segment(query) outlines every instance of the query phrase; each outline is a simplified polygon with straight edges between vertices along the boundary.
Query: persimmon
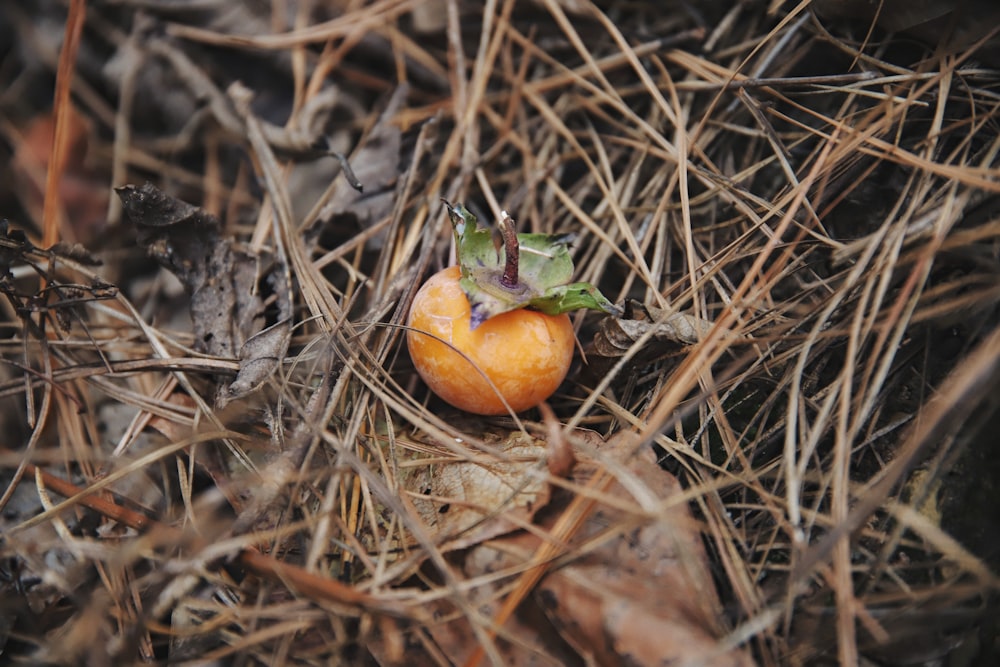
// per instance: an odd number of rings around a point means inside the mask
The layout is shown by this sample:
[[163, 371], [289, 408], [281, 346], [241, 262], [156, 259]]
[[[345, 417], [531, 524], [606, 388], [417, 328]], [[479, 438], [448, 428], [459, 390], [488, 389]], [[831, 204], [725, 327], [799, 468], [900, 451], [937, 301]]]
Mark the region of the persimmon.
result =
[[574, 346], [574, 332], [568, 314], [550, 315], [533, 310], [517, 309], [491, 317], [475, 329], [471, 328], [471, 306], [460, 284], [461, 272], [457, 265], [436, 273], [420, 288], [412, 304], [408, 321], [407, 342], [411, 357], [420, 376], [433, 392], [450, 404], [468, 412], [486, 415], [506, 414], [508, 410], [501, 396], [515, 413], [536, 406], [554, 393], [566, 376], [572, 361]]
[[513, 221], [504, 211], [498, 225], [500, 238], [477, 228], [475, 217], [459, 204], [453, 207], [445, 201], [454, 228], [460, 265], [447, 268], [433, 275], [416, 293], [408, 316], [407, 345], [416, 370], [433, 392], [452, 405], [473, 414], [496, 415], [520, 411], [536, 406], [553, 394], [568, 374], [576, 339], [567, 312], [579, 308], [596, 308], [616, 315], [620, 310], [588, 283], [567, 283], [572, 274], [572, 262], [567, 251], [568, 235], [516, 234]]

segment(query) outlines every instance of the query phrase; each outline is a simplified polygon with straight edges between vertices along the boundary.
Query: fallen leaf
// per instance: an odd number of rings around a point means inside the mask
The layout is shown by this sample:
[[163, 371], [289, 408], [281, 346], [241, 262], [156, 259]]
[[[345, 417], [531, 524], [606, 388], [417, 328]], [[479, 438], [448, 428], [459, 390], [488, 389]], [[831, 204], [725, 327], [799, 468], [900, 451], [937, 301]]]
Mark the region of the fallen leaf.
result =
[[[601, 462], [578, 451], [568, 481], [582, 489], [598, 475], [614, 470], [620, 476], [601, 489], [589, 512], [571, 534], [556, 533], [564, 513], [573, 506], [571, 493], [561, 487], [545, 492], [525, 470], [543, 457], [542, 442], [513, 433], [496, 446], [510, 456], [520, 455], [527, 460], [485, 464], [464, 461], [426, 467], [425, 498], [414, 497], [420, 515], [436, 538], [448, 540], [445, 549], [464, 577], [461, 606], [449, 594], [432, 602], [432, 616], [440, 621], [423, 627], [420, 641], [409, 634], [406, 656], [445, 655], [457, 665], [478, 654], [484, 634], [499, 617], [507, 597], [527, 567], [549, 567], [531, 593], [496, 632], [489, 651], [507, 665], [694, 665], [716, 667], [743, 667], [753, 664], [747, 654], [719, 642], [724, 633], [721, 609], [701, 539], [700, 524], [693, 519], [685, 502], [670, 502], [684, 492], [676, 478], [661, 469], [649, 447], [634, 455], [635, 443], [626, 433], [600, 445]], [[543, 548], [554, 543], [563, 545], [557, 557], [539, 565], [536, 557]], [[533, 530], [518, 529], [511, 512], [522, 522], [533, 521]], [[641, 506], [657, 508], [643, 512], [635, 494], [643, 495]], [[433, 664], [420, 657], [412, 664]]]
[[[437, 620], [423, 626], [427, 636], [421, 641], [412, 633], [407, 633], [408, 644], [401, 660], [393, 660], [381, 650], [381, 641], [372, 641], [369, 647], [382, 667], [393, 665], [441, 665], [432, 658], [444, 654], [452, 665], [466, 665], [479, 646], [479, 641], [471, 623], [478, 623], [481, 627], [498, 612], [503, 603], [505, 581], [485, 577], [463, 593], [468, 608], [474, 609], [479, 619], [470, 620], [468, 615], [459, 611], [450, 599], [434, 600], [427, 605], [430, 617]], [[508, 621], [493, 645], [500, 664], [513, 667], [561, 667], [581, 664], [576, 652], [565, 643], [540, 608], [529, 599], [519, 610], [519, 614]], [[490, 563], [479, 563], [475, 568], [490, 572]], [[492, 663], [487, 659], [479, 664], [488, 665]], [[481, 553], [477, 548], [472, 553]], [[490, 553], [482, 552], [488, 558]]]
[[593, 373], [603, 375], [644, 336], [648, 336], [642, 348], [635, 353], [631, 360], [631, 367], [639, 367], [675, 352], [682, 346], [695, 344], [707, 335], [713, 323], [682, 312], [672, 312], [642, 304], [634, 300], [628, 300], [625, 304], [624, 315], [620, 318], [606, 317], [601, 320], [593, 340], [586, 350], [586, 357]]
[[[628, 457], [633, 448], [631, 438], [624, 434], [607, 443], [601, 452], [618, 459], [631, 479], [628, 486], [616, 481], [602, 491], [602, 497], [615, 499], [614, 504], [598, 502], [566, 547], [562, 565], [547, 572], [534, 591], [534, 599], [569, 645], [573, 646], [587, 665], [686, 665], [740, 667], [753, 664], [747, 654], [721, 646], [719, 640], [725, 631], [721, 624], [721, 610], [701, 540], [699, 525], [691, 516], [686, 503], [669, 503], [670, 498], [683, 492], [678, 480], [658, 466], [652, 452], [644, 448], [642, 456]], [[464, 572], [469, 579], [505, 570], [518, 572], [543, 545], [537, 534], [519, 532], [478, 545], [464, 560]], [[630, 490], [638, 485], [655, 494], [659, 509], [653, 517], [621, 509], [637, 503]], [[582, 487], [604, 465], [584, 458], [574, 469], [573, 481]], [[560, 515], [549, 506], [540, 527], [551, 533]]]
[[[66, 224], [62, 230], [62, 237], [65, 242], [87, 244], [95, 238], [105, 226], [108, 207], [107, 176], [90, 158], [89, 142], [92, 131], [89, 121], [71, 106], [68, 117], [65, 162], [57, 190], [62, 209], [66, 216]], [[15, 189], [24, 207], [38, 223], [42, 220], [46, 174], [50, 162], [55, 136], [55, 117], [50, 112], [34, 117], [24, 129], [12, 160], [13, 176], [17, 184]]]
[[548, 502], [549, 490], [544, 478], [544, 466], [537, 465], [545, 461], [546, 443], [519, 432], [502, 435], [488, 435], [484, 440], [508, 459], [477, 462], [458, 460], [433, 463], [416, 469], [406, 480], [405, 487], [412, 495], [412, 502], [425, 526], [445, 551], [460, 549], [511, 531], [530, 522], [532, 516]]
[[291, 336], [291, 321], [286, 318], [252, 336], [241, 346], [239, 358], [240, 366], [237, 376], [220, 398], [218, 407], [223, 407], [230, 401], [244, 396], [254, 391], [270, 378], [285, 359]]
[[[331, 225], [335, 219], [350, 218], [363, 230], [379, 222], [391, 213], [396, 197], [396, 188], [400, 173], [401, 130], [394, 122], [394, 118], [405, 102], [408, 91], [408, 85], [401, 85], [396, 89], [378, 120], [351, 157], [350, 162], [356, 178], [363, 186], [363, 191], [353, 187], [347, 179], [338, 179], [334, 182], [332, 194], [318, 216], [318, 221], [328, 221]], [[384, 234], [378, 234], [368, 242], [377, 250], [384, 242]]]
[[[130, 185], [116, 189], [127, 217], [137, 226], [139, 243], [158, 262], [177, 276], [191, 295], [190, 311], [193, 324], [194, 346], [196, 350], [215, 356], [234, 358], [246, 340], [260, 330], [263, 323], [263, 306], [257, 292], [259, 258], [237, 249], [229, 239], [221, 237], [219, 220], [207, 212], [164, 193], [148, 182], [140, 188]], [[290, 307], [279, 297], [279, 318], [290, 317]], [[275, 293], [280, 296], [288, 290], [276, 286]], [[273, 277], [280, 276], [281, 271], [275, 271]]]

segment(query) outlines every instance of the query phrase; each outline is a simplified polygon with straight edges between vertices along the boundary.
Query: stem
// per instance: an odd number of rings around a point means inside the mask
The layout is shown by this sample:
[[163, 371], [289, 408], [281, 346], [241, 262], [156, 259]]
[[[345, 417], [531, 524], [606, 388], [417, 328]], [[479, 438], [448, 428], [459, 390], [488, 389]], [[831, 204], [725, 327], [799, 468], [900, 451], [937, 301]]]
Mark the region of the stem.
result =
[[[445, 205], [453, 228], [454, 245], [456, 261], [461, 264], [461, 254], [462, 240], [468, 220], [463, 213], [468, 213], [460, 203], [454, 206], [447, 200], [442, 197], [441, 200]], [[473, 227], [474, 229], [475, 223], [473, 218]]]
[[513, 219], [503, 210], [498, 226], [503, 239], [506, 259], [504, 271], [500, 281], [504, 287], [513, 288], [518, 286], [519, 274], [519, 245]]

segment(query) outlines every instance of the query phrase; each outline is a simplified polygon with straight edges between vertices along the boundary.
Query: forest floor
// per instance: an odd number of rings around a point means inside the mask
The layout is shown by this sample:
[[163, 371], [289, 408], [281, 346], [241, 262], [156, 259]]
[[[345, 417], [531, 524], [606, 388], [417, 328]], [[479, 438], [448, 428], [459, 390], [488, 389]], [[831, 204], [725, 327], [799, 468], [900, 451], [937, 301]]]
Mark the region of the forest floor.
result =
[[[4, 296], [0, 324], [0, 664], [469, 665], [1000, 665], [1000, 28], [994, 2], [592, 2], [588, 0], [289, 0], [267, 3], [47, 0], [0, 4], [0, 288]], [[452, 218], [460, 203], [479, 219], [484, 257], [507, 223], [532, 234], [557, 234], [574, 267], [558, 275], [599, 288], [608, 306], [570, 312], [575, 352], [564, 382], [535, 408], [491, 416], [469, 414], [439, 399], [422, 380], [406, 345], [409, 307], [425, 278], [456, 261]]]

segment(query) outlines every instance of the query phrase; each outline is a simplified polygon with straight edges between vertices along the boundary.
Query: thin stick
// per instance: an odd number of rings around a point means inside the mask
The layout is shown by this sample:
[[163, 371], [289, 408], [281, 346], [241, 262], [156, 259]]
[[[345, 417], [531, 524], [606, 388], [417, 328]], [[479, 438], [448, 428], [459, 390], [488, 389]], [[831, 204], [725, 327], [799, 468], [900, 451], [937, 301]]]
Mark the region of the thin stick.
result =
[[67, 19], [63, 47], [60, 54], [56, 78], [54, 103], [55, 119], [55, 132], [46, 179], [46, 187], [43, 212], [43, 247], [50, 247], [59, 241], [61, 212], [59, 192], [59, 187], [66, 157], [68, 137], [68, 128], [72, 112], [72, 103], [70, 97], [71, 86], [79, 44], [86, 13], [86, 0], [71, 0]]

